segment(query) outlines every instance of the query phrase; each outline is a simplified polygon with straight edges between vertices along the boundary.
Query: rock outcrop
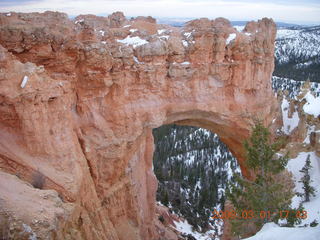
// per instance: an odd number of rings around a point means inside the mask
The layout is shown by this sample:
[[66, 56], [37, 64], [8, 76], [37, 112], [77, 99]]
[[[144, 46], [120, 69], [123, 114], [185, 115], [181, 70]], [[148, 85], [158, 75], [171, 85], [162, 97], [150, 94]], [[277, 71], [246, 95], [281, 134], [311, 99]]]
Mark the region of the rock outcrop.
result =
[[0, 215], [10, 226], [9, 236], [23, 236], [27, 239], [34, 234], [39, 239], [73, 239], [144, 240], [159, 239], [159, 223], [156, 228], [155, 197], [157, 182], [152, 170], [153, 139], [151, 130], [164, 124], [172, 123], [193, 125], [206, 128], [218, 134], [238, 159], [244, 174], [249, 176], [243, 164], [243, 153], [242, 142], [249, 134], [253, 119], [258, 118], [269, 124], [278, 108], [272, 91], [270, 78], [274, 67], [274, 42], [276, 30], [274, 22], [268, 19], [248, 23], [243, 32], [238, 32], [226, 19], [220, 18], [214, 20], [200, 19], [188, 22], [182, 29], [156, 24], [154, 19], [140, 17], [129, 21], [119, 12], [107, 17], [82, 15], [71, 21], [64, 13], [46, 12], [42, 13], [20, 13], [0, 14]]

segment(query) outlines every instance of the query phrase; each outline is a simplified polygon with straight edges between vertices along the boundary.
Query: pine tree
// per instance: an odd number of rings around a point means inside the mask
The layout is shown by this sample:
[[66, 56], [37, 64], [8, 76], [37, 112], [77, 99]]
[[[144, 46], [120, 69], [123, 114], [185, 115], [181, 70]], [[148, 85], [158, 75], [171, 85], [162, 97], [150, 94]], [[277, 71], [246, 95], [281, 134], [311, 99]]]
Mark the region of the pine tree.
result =
[[310, 154], [308, 154], [304, 167], [299, 171], [304, 174], [303, 175], [300, 181], [303, 185], [303, 187], [304, 193], [298, 195], [305, 197], [304, 198], [304, 202], [309, 202], [310, 200], [310, 195], [315, 196], [315, 188], [310, 185], [312, 181], [310, 177], [310, 173], [309, 172], [312, 167], [311, 165]]
[[[275, 152], [276, 153], [280, 144], [279, 142], [271, 143], [269, 131], [259, 121], [254, 127], [251, 135], [248, 141], [245, 141], [244, 145], [246, 152], [246, 167], [251, 172], [254, 177], [253, 179], [244, 179], [239, 175], [235, 177], [235, 183], [230, 185], [227, 191], [227, 197], [234, 206], [237, 214], [240, 218], [231, 220], [232, 229], [235, 235], [248, 236], [254, 233], [252, 229], [252, 224], [259, 228], [266, 222], [271, 221], [277, 221], [278, 215], [270, 214], [289, 208], [293, 194], [291, 189], [279, 182], [277, 177], [284, 169], [287, 163], [288, 159], [287, 155], [276, 158]], [[252, 213], [248, 219], [244, 219], [243, 216], [245, 211], [252, 211]], [[269, 216], [261, 217], [261, 212], [270, 213]]]
[[170, 205], [169, 204], [169, 198], [168, 193], [165, 188], [164, 193], [164, 195], [162, 203], [166, 206]]

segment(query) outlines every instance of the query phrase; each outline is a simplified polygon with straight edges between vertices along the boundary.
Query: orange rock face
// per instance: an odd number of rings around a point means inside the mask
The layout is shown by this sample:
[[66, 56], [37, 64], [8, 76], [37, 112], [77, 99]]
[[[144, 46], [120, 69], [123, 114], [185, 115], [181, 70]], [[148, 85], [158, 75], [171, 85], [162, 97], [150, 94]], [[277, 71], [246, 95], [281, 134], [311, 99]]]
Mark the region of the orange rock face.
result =
[[[157, 25], [152, 17], [128, 20], [119, 12], [107, 17], [98, 17], [91, 15], [82, 15], [71, 21], [65, 14], [54, 12], [22, 13], [0, 14], [0, 170], [1, 184], [16, 185], [17, 189], [0, 187], [0, 217], [5, 218], [9, 225], [16, 225], [14, 235], [26, 225], [29, 235], [34, 233], [41, 239], [71, 239], [146, 240], [159, 239], [159, 230], [156, 226], [155, 197], [157, 182], [152, 169], [153, 142], [152, 129], [168, 123], [185, 124], [207, 128], [217, 133], [239, 160], [243, 173], [248, 176], [243, 164], [243, 153], [242, 142], [249, 134], [253, 119], [258, 118], [269, 124], [277, 107], [271, 88], [271, 76], [274, 66], [274, 42], [276, 30], [274, 22], [269, 19], [248, 23], [243, 32], [237, 32], [226, 19], [220, 18], [213, 20], [201, 19], [188, 22], [182, 29], [163, 25]], [[23, 203], [18, 199], [34, 200], [35, 205]], [[34, 189], [40, 173], [41, 189]], [[41, 206], [47, 206], [43, 216]], [[42, 198], [48, 195], [50, 199]]]

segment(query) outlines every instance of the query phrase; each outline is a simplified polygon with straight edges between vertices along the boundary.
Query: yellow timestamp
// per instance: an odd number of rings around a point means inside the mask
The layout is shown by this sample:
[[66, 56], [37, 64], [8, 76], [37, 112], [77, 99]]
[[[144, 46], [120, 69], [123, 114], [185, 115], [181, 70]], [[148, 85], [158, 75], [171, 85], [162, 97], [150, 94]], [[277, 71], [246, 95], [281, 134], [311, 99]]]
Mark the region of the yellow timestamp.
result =
[[295, 218], [305, 219], [309, 216], [308, 215], [307, 211], [304, 211], [282, 210], [274, 212], [272, 211], [262, 211], [244, 210], [240, 211], [230, 210], [222, 211], [214, 210], [212, 213], [211, 219], [254, 219], [258, 218], [263, 219], [270, 219], [275, 216], [278, 215], [280, 219], [287, 218], [291, 215], [289, 214], [293, 214], [297, 217]]

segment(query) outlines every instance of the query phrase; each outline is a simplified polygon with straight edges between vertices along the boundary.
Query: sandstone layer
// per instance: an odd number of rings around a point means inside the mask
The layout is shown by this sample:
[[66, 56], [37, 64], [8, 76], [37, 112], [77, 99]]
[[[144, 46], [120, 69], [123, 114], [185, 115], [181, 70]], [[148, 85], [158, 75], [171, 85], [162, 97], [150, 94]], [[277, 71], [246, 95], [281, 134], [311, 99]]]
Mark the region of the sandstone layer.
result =
[[238, 159], [245, 176], [249, 176], [244, 166], [242, 142], [248, 135], [254, 119], [260, 119], [269, 124], [278, 108], [271, 87], [271, 76], [274, 66], [274, 44], [276, 29], [274, 21], [265, 18], [257, 22], [249, 22], [242, 32], [238, 32], [227, 19], [219, 18], [214, 20], [202, 19], [191, 21], [181, 28], [157, 24], [152, 17], [139, 17], [128, 21], [120, 11], [107, 17], [82, 15], [73, 20], [63, 13], [46, 12], [42, 13], [20, 13], [0, 14], [0, 202], [0, 217], [6, 220], [12, 235], [28, 238], [34, 234], [40, 239], [74, 239], [143, 240], [162, 239], [155, 210], [155, 195], [157, 184], [152, 168], [153, 142], [152, 129], [168, 123], [185, 124], [207, 128], [218, 134]]

